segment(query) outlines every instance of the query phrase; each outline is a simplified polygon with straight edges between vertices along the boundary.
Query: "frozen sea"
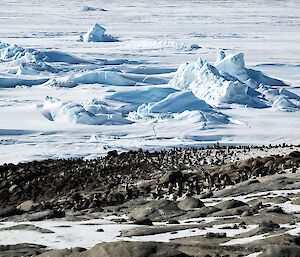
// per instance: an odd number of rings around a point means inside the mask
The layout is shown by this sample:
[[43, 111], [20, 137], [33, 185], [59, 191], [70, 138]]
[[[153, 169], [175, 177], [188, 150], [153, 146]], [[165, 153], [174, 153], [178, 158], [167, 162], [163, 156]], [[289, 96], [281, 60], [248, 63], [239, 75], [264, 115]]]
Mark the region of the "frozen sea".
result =
[[[175, 107], [182, 106], [159, 114], [144, 113], [159, 107], [165, 107], [161, 101], [174, 91], [168, 82], [175, 76], [178, 66], [185, 63], [194, 63], [200, 57], [213, 65], [221, 49], [228, 54], [244, 53], [247, 68], [258, 70], [285, 82], [285, 86], [275, 86], [271, 89], [286, 90], [300, 96], [300, 2], [296, 0], [286, 1], [221, 1], [217, 0], [205, 1], [193, 0], [177, 1], [171, 0], [155, 1], [61, 0], [27, 0], [0, 0], [0, 42], [7, 44], [6, 50], [1, 52], [0, 63], [0, 163], [27, 161], [35, 159], [74, 157], [92, 158], [114, 149], [121, 151], [143, 147], [150, 150], [178, 146], [201, 146], [218, 142], [225, 144], [268, 144], [287, 143], [300, 144], [300, 122], [299, 99], [291, 99], [296, 111], [282, 111], [272, 108], [255, 108], [249, 105], [233, 103], [214, 106], [212, 111], [202, 113], [202, 105], [189, 96], [170, 98], [176, 100]], [[118, 42], [80, 42], [80, 36], [87, 32], [96, 23], [100, 23]], [[22, 57], [8, 58], [7, 46], [19, 45], [21, 50], [13, 47], [10, 51], [21, 51]], [[36, 60], [36, 55], [26, 55], [22, 49], [33, 49], [47, 59]], [[152, 105], [141, 108], [143, 103]]]

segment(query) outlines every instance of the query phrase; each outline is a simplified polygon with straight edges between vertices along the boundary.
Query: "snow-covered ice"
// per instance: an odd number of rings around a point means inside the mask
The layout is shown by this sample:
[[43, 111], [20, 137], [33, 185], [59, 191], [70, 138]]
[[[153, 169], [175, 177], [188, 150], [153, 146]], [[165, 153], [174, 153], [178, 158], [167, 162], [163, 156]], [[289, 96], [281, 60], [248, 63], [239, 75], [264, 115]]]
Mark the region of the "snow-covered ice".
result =
[[110, 35], [107, 35], [106, 33], [106, 29], [97, 23], [95, 23], [85, 34], [80, 37], [81, 41], [86, 42], [113, 42], [118, 41], [118, 40]]
[[40, 2], [8, 0], [1, 4], [0, 38], [0, 163], [26, 161], [34, 159], [69, 157], [94, 157], [113, 149], [120, 151], [142, 147], [151, 150], [177, 146], [201, 146], [218, 142], [224, 144], [253, 144], [300, 143], [299, 125], [300, 88], [299, 43], [299, 1], [291, 0], [282, 2], [272, 1], [250, 4], [244, 1], [158, 1], [146, 2], [132, 0], [128, 6], [127, 1], [68, 1], [48, 0]]

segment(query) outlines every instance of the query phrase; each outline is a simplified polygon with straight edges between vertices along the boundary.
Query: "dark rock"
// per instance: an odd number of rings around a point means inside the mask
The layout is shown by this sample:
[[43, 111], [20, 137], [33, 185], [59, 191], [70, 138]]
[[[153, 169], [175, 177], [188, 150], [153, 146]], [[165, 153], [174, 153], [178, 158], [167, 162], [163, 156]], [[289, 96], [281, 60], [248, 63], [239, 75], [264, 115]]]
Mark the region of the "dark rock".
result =
[[9, 227], [1, 228], [0, 231], [11, 231], [15, 230], [30, 231], [37, 231], [37, 232], [46, 234], [50, 233], [54, 233], [54, 232], [48, 229], [38, 227], [34, 225], [30, 224], [20, 224], [12, 226]]
[[18, 209], [14, 207], [9, 207], [5, 208], [0, 208], [0, 217], [7, 217], [19, 214], [20, 213]]
[[121, 223], [125, 223], [128, 221], [126, 219], [122, 218], [115, 218], [111, 219], [112, 222]]
[[300, 151], [294, 151], [290, 153], [289, 152], [289, 156], [295, 158], [300, 158]]
[[280, 225], [269, 220], [265, 220], [267, 221], [264, 221], [259, 224], [259, 228], [265, 229], [263, 230], [267, 232], [268, 232], [276, 230], [280, 228]]
[[206, 234], [206, 238], [223, 238], [227, 237], [226, 233], [216, 233], [210, 232]]
[[137, 220], [143, 219], [147, 218], [153, 221], [158, 221], [167, 220], [173, 217], [178, 216], [184, 213], [183, 211], [179, 209], [177, 205], [174, 202], [163, 199], [159, 200], [154, 200], [133, 210], [128, 216]]
[[259, 257], [299, 257], [300, 255], [300, 247], [286, 246], [280, 245], [276, 245], [274, 246], [269, 248], [261, 254], [260, 253]]
[[206, 192], [208, 193], [204, 193], [199, 195], [199, 199], [205, 199], [209, 198], [213, 196], [213, 192]]
[[143, 225], [152, 226], [153, 224], [151, 220], [149, 219], [140, 219], [142, 220], [137, 220], [132, 223], [138, 225]]
[[229, 201], [222, 202], [215, 205], [215, 207], [219, 208], [223, 210], [225, 210], [239, 207], [244, 206], [248, 206], [247, 204], [241, 201], [235, 200], [227, 200]]
[[114, 242], [97, 244], [91, 249], [79, 254], [73, 254], [72, 257], [103, 257], [187, 257], [189, 256], [175, 249], [171, 244], [167, 243], [145, 242], [132, 242], [120, 241], [118, 242]]
[[244, 211], [241, 215], [241, 217], [246, 217], [251, 216], [254, 214], [249, 210]]
[[44, 252], [45, 252], [45, 250], [46, 246], [42, 245], [23, 243], [22, 244], [8, 245], [0, 245], [0, 256], [3, 257], [18, 257], [31, 256], [35, 256]]
[[248, 206], [242, 206], [234, 208], [226, 209], [216, 212], [213, 213], [209, 216], [216, 217], [223, 217], [237, 215], [241, 215], [243, 213], [247, 211], [250, 211], [250, 207]]
[[206, 206], [204, 207], [203, 207], [199, 209], [192, 212], [190, 212], [186, 215], [184, 216], [187, 218], [193, 218], [206, 217], [211, 214], [216, 212], [221, 211], [221, 209], [214, 206]]
[[281, 214], [285, 214], [285, 212], [282, 208], [278, 206], [275, 206], [271, 208], [266, 210], [266, 213], [271, 213], [272, 212]]
[[73, 247], [75, 248], [67, 249], [51, 250], [37, 256], [40, 257], [69, 257], [73, 256], [73, 254], [77, 253], [81, 253], [87, 250], [85, 248], [77, 247]]
[[168, 221], [167, 224], [180, 224], [180, 222], [178, 220], [172, 219]]

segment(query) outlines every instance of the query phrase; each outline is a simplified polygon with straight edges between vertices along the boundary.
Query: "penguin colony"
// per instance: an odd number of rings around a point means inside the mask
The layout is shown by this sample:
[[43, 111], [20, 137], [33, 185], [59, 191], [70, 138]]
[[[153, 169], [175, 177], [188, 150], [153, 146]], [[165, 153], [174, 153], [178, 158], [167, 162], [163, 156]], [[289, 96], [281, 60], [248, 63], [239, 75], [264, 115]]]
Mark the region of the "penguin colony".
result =
[[106, 156], [91, 160], [77, 159], [67, 159], [34, 161], [26, 163], [12, 164], [5, 164], [0, 167], [0, 207], [3, 208], [17, 205], [28, 200], [35, 201], [37, 210], [49, 209], [81, 211], [80, 210], [100, 211], [102, 207], [118, 205], [128, 200], [143, 197], [154, 199], [166, 198], [170, 200], [175, 200], [182, 195], [198, 195], [202, 197], [213, 196], [213, 192], [247, 180], [278, 173], [299, 172], [300, 162], [300, 152], [296, 150], [284, 155], [273, 155], [266, 157], [258, 157], [239, 160], [238, 154], [242, 153], [247, 156], [248, 152], [273, 148], [290, 149], [295, 146], [282, 145], [274, 146], [255, 146], [223, 147], [218, 144], [207, 148], [179, 148], [154, 152], [140, 150], [120, 153], [113, 151], [108, 152]]

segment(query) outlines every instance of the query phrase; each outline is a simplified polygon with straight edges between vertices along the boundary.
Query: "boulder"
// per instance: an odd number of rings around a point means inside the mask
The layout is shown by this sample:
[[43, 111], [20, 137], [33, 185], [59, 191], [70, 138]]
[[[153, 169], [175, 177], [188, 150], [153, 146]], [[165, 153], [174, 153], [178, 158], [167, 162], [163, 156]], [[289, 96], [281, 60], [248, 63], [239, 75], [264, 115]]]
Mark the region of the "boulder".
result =
[[151, 220], [149, 219], [140, 219], [142, 220], [137, 220], [132, 223], [138, 225], [143, 225], [152, 226], [153, 224]]
[[158, 221], [167, 220], [173, 217], [178, 216], [184, 214], [184, 212], [178, 208], [178, 207], [175, 202], [170, 201], [168, 200], [163, 199], [159, 200], [156, 200], [152, 201], [133, 210], [128, 216], [136, 220], [147, 219], [149, 219], [153, 221]]
[[70, 257], [187, 257], [189, 256], [175, 249], [172, 245], [168, 243], [146, 242], [134, 242], [120, 241], [118, 242], [113, 242], [97, 244], [91, 249], [81, 253], [76, 253], [71, 255]]
[[0, 231], [12, 231], [16, 230], [23, 231], [34, 231], [45, 234], [54, 233], [54, 232], [48, 229], [43, 228], [35, 226], [36, 225], [30, 224], [17, 224], [19, 225], [9, 226], [11, 227], [0, 228]]
[[299, 257], [300, 255], [300, 247], [288, 246], [278, 245], [277, 247], [276, 245], [269, 248], [261, 254], [260, 253], [259, 257]]
[[223, 210], [225, 210], [239, 207], [244, 206], [248, 206], [247, 204], [241, 201], [237, 200], [233, 200], [235, 199], [231, 200], [227, 200], [227, 201], [216, 204], [215, 207], [219, 208]]
[[188, 196], [186, 197], [178, 203], [178, 207], [183, 210], [192, 210], [192, 209], [204, 207], [204, 204], [198, 199], [194, 198], [190, 196]]
[[73, 255], [71, 254], [83, 252], [87, 249], [84, 248], [76, 247], [75, 248], [67, 249], [51, 250], [37, 256], [40, 257], [68, 257]]
[[205, 217], [211, 214], [216, 212], [221, 211], [221, 209], [214, 206], [206, 206], [204, 207], [203, 207], [192, 212], [189, 212], [186, 216], [186, 218], [194, 218]]
[[7, 217], [11, 216], [16, 215], [19, 213], [18, 209], [14, 207], [8, 207], [6, 208], [0, 208], [0, 218]]
[[24, 202], [18, 206], [17, 205], [17, 209], [24, 212], [28, 212], [32, 210], [33, 210], [36, 205], [32, 200], [28, 200]]
[[213, 196], [213, 192], [210, 191], [210, 192], [203, 193], [199, 195], [199, 199], [205, 199], [209, 198]]
[[262, 221], [259, 225], [259, 227], [261, 230], [262, 228], [264, 232], [270, 232], [276, 230], [280, 228], [280, 225], [269, 220], [265, 220], [267, 221]]
[[12, 257], [10, 256], [16, 257], [31, 256], [35, 256], [44, 252], [45, 252], [45, 250], [46, 246], [42, 245], [32, 244], [24, 243], [20, 243], [22, 244], [8, 245], [0, 245], [0, 256], [3, 257]]
[[248, 206], [241, 206], [239, 207], [227, 209], [224, 209], [220, 211], [212, 213], [210, 216], [215, 217], [222, 217], [229, 216], [240, 215], [245, 212], [248, 211], [250, 211], [250, 207]]

